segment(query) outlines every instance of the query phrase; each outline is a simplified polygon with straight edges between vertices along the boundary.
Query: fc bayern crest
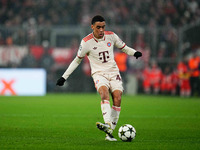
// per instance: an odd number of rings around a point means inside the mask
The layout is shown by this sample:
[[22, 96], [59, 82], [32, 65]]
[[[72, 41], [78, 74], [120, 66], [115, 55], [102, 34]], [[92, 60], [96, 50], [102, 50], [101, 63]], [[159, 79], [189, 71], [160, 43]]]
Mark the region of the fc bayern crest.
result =
[[110, 41], [109, 43], [108, 41], [107, 46], [110, 47], [111, 45]]

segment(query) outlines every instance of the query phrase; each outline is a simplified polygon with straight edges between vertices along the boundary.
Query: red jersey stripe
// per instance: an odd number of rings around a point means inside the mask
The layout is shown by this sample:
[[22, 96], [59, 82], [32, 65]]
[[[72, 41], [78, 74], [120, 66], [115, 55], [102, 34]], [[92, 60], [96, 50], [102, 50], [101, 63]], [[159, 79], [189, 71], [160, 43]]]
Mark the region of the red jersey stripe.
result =
[[107, 100], [104, 100], [104, 102], [101, 101], [101, 104], [109, 104], [111, 103]]
[[83, 59], [85, 57], [81, 57], [77, 55], [77, 56], [79, 59]]
[[85, 41], [86, 42], [91, 39], [93, 38], [93, 34], [92, 33], [82, 39]]
[[125, 43], [124, 46], [121, 48], [119, 49], [123, 49], [126, 45]]
[[112, 110], [113, 109], [116, 111], [121, 111], [121, 107], [112, 106]]
[[111, 31], [110, 31], [104, 31], [105, 36], [106, 35], [110, 35], [115, 33]]

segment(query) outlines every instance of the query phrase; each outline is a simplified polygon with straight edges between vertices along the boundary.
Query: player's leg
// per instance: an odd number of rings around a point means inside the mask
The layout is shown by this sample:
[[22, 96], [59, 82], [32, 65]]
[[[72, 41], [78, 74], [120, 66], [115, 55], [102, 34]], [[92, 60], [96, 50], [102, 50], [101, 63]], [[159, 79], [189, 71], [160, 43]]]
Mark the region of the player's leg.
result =
[[110, 115], [111, 109], [110, 105], [109, 88], [109, 82], [107, 78], [108, 77], [103, 74], [100, 73], [96, 74], [95, 74], [92, 76], [98, 93], [100, 94], [101, 100], [101, 107], [103, 118], [105, 122], [105, 123], [109, 123], [110, 125]]
[[110, 119], [111, 123], [111, 127], [113, 131], [114, 130], [117, 124], [119, 117], [121, 109], [121, 101], [122, 91], [118, 90], [114, 90], [116, 91], [112, 92], [113, 105], [111, 111], [111, 119], [110, 117], [111, 121]]
[[159, 82], [158, 82], [154, 84], [154, 94], [156, 94], [156, 96], [159, 92], [160, 88]]
[[123, 83], [120, 75], [117, 71], [116, 74], [114, 74], [112, 75], [110, 83], [111, 87], [110, 86], [111, 92], [113, 103], [113, 105], [111, 111], [111, 128], [114, 130], [117, 124], [119, 117], [121, 109], [121, 99], [123, 91], [123, 85], [122, 87]]
[[150, 84], [149, 80], [145, 79], [143, 82], [143, 87], [144, 91], [146, 94], [150, 94]]
[[101, 109], [104, 121], [106, 123], [110, 125], [110, 118], [111, 110], [109, 98], [109, 92], [107, 87], [105, 86], [101, 86], [98, 91], [100, 95], [101, 99]]
[[105, 132], [106, 133], [106, 137], [105, 140], [112, 141], [118, 141], [113, 137], [112, 133], [113, 131], [111, 127], [111, 109], [109, 99], [109, 92], [107, 87], [105, 86], [101, 86], [98, 91], [101, 97], [101, 108], [103, 117], [105, 124], [98, 122], [96, 124], [98, 129], [99, 129]]
[[105, 76], [101, 74], [97, 74], [93, 76], [94, 82], [95, 82], [95, 86], [97, 90], [100, 95], [101, 99], [101, 107], [103, 118], [105, 123], [97, 122], [96, 121], [97, 128], [105, 132], [106, 134], [106, 139], [104, 140], [112, 141], [116, 141], [112, 134], [113, 130], [111, 129], [110, 120], [111, 111], [109, 93], [109, 82]]
[[191, 96], [191, 88], [189, 80], [190, 79], [186, 80], [186, 88], [185, 86], [186, 90], [186, 96], [189, 97]]

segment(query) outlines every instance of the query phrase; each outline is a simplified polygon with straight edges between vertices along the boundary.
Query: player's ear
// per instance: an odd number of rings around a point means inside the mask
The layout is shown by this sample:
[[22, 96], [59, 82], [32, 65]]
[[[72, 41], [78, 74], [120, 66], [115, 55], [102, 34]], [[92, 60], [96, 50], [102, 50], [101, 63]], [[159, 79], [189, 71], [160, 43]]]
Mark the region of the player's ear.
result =
[[91, 28], [93, 31], [94, 29], [94, 25], [92, 23]]

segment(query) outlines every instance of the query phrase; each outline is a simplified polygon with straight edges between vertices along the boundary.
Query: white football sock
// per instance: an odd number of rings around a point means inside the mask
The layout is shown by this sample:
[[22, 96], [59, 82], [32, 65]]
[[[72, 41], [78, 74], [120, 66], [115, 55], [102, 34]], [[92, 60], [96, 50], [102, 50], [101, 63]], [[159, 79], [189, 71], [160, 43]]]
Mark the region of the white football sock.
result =
[[121, 109], [121, 107], [113, 106], [112, 105], [111, 114], [111, 121], [110, 119], [111, 123], [111, 128], [114, 130], [117, 124], [119, 117]]
[[111, 111], [110, 102], [108, 100], [104, 100], [104, 102], [101, 102], [101, 109], [103, 117], [105, 123], [108, 123], [110, 126], [110, 121]]

